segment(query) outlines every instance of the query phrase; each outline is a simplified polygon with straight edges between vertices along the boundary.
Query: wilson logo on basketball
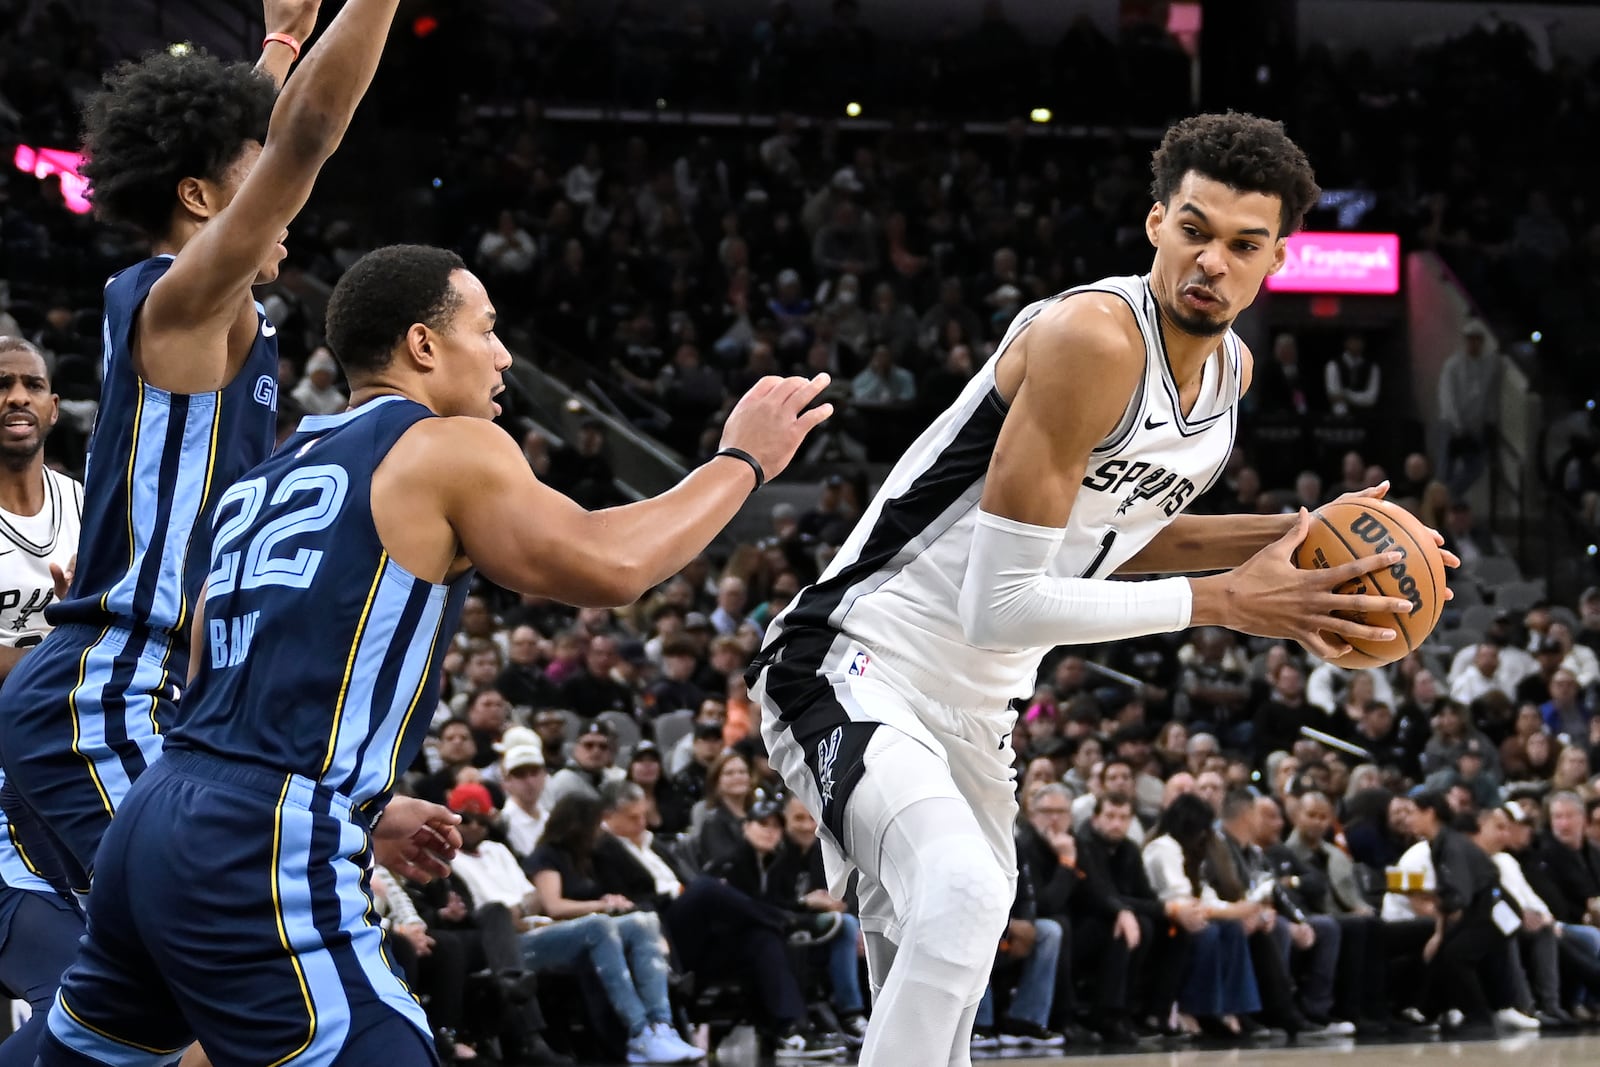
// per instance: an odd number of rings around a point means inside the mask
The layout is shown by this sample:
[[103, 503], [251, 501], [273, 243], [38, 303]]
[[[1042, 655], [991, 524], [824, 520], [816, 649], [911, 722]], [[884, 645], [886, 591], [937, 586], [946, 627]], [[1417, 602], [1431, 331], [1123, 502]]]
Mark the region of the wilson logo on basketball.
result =
[[1411, 601], [1415, 613], [1423, 610], [1422, 599], [1415, 579], [1407, 569], [1407, 550], [1398, 543], [1387, 527], [1372, 512], [1362, 512], [1349, 523], [1349, 531], [1374, 549], [1374, 555], [1396, 550], [1402, 554], [1401, 560], [1389, 568], [1389, 573], [1396, 582], [1399, 595]]

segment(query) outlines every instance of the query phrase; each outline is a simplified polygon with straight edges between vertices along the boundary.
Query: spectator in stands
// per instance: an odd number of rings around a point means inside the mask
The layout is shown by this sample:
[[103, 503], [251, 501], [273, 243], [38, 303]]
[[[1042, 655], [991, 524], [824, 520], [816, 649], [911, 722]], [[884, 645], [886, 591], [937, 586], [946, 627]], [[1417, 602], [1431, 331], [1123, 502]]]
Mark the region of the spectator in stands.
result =
[[1324, 375], [1326, 397], [1330, 408], [1336, 416], [1361, 419], [1372, 415], [1378, 406], [1381, 380], [1380, 370], [1369, 357], [1365, 338], [1358, 334], [1349, 334], [1346, 339], [1340, 356], [1326, 364]]
[[615, 742], [611, 732], [601, 721], [590, 721], [580, 732], [573, 744], [571, 759], [551, 777], [543, 801], [545, 807], [551, 810], [568, 795], [578, 795], [598, 799], [600, 789], [607, 781], [622, 777], [622, 773], [614, 768]]
[[719, 755], [706, 771], [705, 797], [695, 804], [691, 818], [692, 831], [702, 867], [708, 869], [732, 853], [743, 838], [743, 825], [751, 805], [755, 788], [750, 761], [738, 752], [730, 750]]
[[491, 288], [498, 292], [497, 283], [513, 282], [527, 277], [537, 256], [537, 247], [531, 235], [520, 225], [514, 212], [510, 210], [501, 210], [495, 228], [484, 233], [477, 246], [477, 270]]
[[621, 783], [608, 788], [604, 801], [606, 834], [594, 850], [596, 878], [603, 890], [628, 897], [637, 908], [658, 912], [672, 946], [686, 970], [702, 980], [739, 980], [753, 990], [764, 1012], [762, 1023], [795, 1051], [792, 1035], [807, 1034], [806, 1004], [786, 951], [785, 914], [713, 878], [688, 872], [647, 827], [646, 799], [636, 785]]
[[1575, 638], [1578, 643], [1600, 655], [1600, 586], [1591, 586], [1583, 591], [1578, 602], [1580, 617], [1580, 628]]
[[1547, 636], [1558, 644], [1563, 653], [1563, 666], [1572, 672], [1581, 687], [1588, 688], [1600, 683], [1600, 660], [1594, 651], [1586, 646], [1576, 643], [1570, 627], [1562, 621], [1551, 621], [1547, 630]]
[[556, 450], [550, 457], [550, 468], [546, 479], [551, 486], [561, 491], [586, 508], [595, 509], [607, 507], [624, 502], [614, 484], [615, 475], [607, 453], [608, 441], [605, 425], [599, 419], [586, 419], [579, 425], [574, 444]]
[[1296, 338], [1292, 334], [1282, 333], [1274, 337], [1271, 361], [1260, 361], [1257, 366], [1257, 377], [1252, 390], [1253, 407], [1265, 418], [1303, 418], [1311, 410], [1310, 381], [1304, 374], [1300, 363]]
[[1515, 1005], [1523, 1014], [1532, 1016], [1542, 1026], [1570, 1026], [1575, 1021], [1562, 1008], [1559, 952], [1555, 922], [1547, 904], [1532, 890], [1518, 861], [1509, 850], [1513, 844], [1514, 827], [1531, 820], [1519, 805], [1510, 804], [1500, 808], [1484, 810], [1478, 818], [1478, 832], [1472, 840], [1495, 864], [1502, 889], [1521, 913], [1522, 923], [1515, 936], [1520, 966], [1511, 967]]
[[1593, 717], [1593, 711], [1579, 686], [1578, 680], [1572, 671], [1562, 667], [1553, 672], [1549, 683], [1550, 699], [1540, 706], [1540, 712], [1546, 727], [1551, 733], [1572, 738], [1579, 743], [1586, 744], [1590, 735], [1590, 723]]
[[[1055, 1048], [1064, 1045], [1066, 1038], [1045, 1025], [1057, 994], [1056, 981], [1063, 944], [1063, 930], [1058, 922], [1038, 916], [1031, 870], [1019, 865], [1016, 893], [1008, 926], [1001, 940], [993, 973], [978, 1007], [970, 1047], [981, 1050], [1004, 1046], [1030, 1048]], [[996, 1028], [995, 982], [1003, 982], [1011, 991], [1010, 1006]]]
[[1143, 855], [1150, 885], [1163, 904], [1168, 919], [1192, 936], [1192, 949], [1177, 1002], [1180, 1010], [1225, 1037], [1234, 1038], [1260, 1029], [1247, 1019], [1262, 1008], [1246, 938], [1260, 926], [1261, 907], [1251, 902], [1224, 904], [1201, 872], [1212, 833], [1215, 810], [1196, 795], [1180, 795], [1165, 810]]
[[1502, 649], [1494, 643], [1485, 641], [1478, 644], [1471, 668], [1452, 681], [1450, 693], [1451, 700], [1462, 705], [1467, 705], [1487, 693], [1496, 692], [1509, 699], [1515, 688], [1508, 691], [1500, 672]]
[[548, 778], [543, 748], [537, 735], [526, 727], [512, 727], [504, 733], [500, 778], [507, 798], [501, 813], [501, 821], [507, 844], [521, 859], [531, 855], [543, 832], [548, 818], [548, 809], [541, 804]]
[[1445, 538], [1445, 548], [1456, 553], [1466, 567], [1485, 557], [1503, 554], [1489, 531], [1475, 522], [1471, 505], [1463, 500], [1455, 500], [1449, 507], [1442, 533]]
[[894, 351], [887, 344], [880, 344], [873, 350], [867, 367], [852, 379], [852, 400], [857, 407], [873, 413], [901, 410], [913, 403], [916, 397], [916, 383], [913, 374], [897, 365]]
[[707, 695], [691, 680], [697, 667], [698, 650], [692, 641], [680, 636], [662, 645], [662, 676], [645, 691], [643, 701], [650, 714], [657, 715], [686, 708], [698, 708]]
[[630, 689], [616, 680], [612, 674], [619, 661], [619, 641], [610, 635], [598, 635], [590, 638], [579, 669], [560, 684], [561, 704], [588, 718], [605, 711], [620, 711], [633, 714], [635, 706], [634, 695]]
[[1192, 641], [1178, 656], [1185, 666], [1180, 688], [1190, 702], [1190, 720], [1193, 729], [1214, 734], [1229, 747], [1240, 748], [1249, 745], [1252, 726], [1247, 714], [1249, 691], [1246, 662], [1238, 653], [1232, 634], [1219, 628], [1207, 627], [1196, 632]]
[[[567, 966], [583, 958], [594, 968], [610, 1004], [627, 1028], [630, 1062], [682, 1063], [702, 1060], [706, 1053], [682, 1040], [673, 1025], [668, 993], [668, 964], [664, 956], [659, 918], [654, 912], [638, 911], [624, 895], [602, 893], [594, 876], [594, 852], [601, 835], [601, 805], [598, 797], [570, 796], [555, 805], [542, 842], [530, 860], [538, 903], [554, 923], [536, 927], [522, 935], [522, 948], [528, 968], [536, 972]], [[480, 853], [495, 844], [477, 842]]]
[[543, 641], [537, 629], [530, 625], [519, 625], [510, 630], [509, 643], [510, 649], [505, 667], [494, 680], [493, 687], [501, 692], [515, 709], [536, 709], [550, 706], [558, 702], [557, 689], [546, 679], [542, 657]]
[[473, 760], [474, 765], [485, 770], [487, 777], [494, 777], [493, 768], [498, 759], [497, 754], [503, 734], [509, 721], [510, 706], [502, 694], [492, 688], [485, 688], [473, 694], [466, 708], [466, 718], [473, 734], [476, 750]]
[[653, 742], [642, 741], [633, 747], [626, 773], [628, 781], [638, 786], [646, 806], [646, 825], [652, 832], [667, 836], [679, 835], [688, 828], [690, 820], [690, 803], [680, 796], [670, 779], [665, 776], [660, 749]]
[[1485, 470], [1498, 419], [1503, 358], [1497, 350], [1492, 334], [1483, 322], [1474, 318], [1463, 325], [1461, 347], [1447, 360], [1440, 375], [1438, 389], [1438, 410], [1441, 427], [1446, 439], [1445, 479], [1452, 496], [1463, 497]]
[[345, 393], [337, 387], [338, 365], [327, 348], [323, 346], [318, 348], [308, 360], [305, 374], [293, 391], [294, 400], [310, 415], [327, 415], [343, 411], [348, 405], [348, 399]]
[[733, 636], [744, 622], [748, 602], [748, 586], [744, 579], [730, 575], [724, 577], [717, 585], [717, 607], [709, 617], [711, 625], [719, 636]]
[[1537, 707], [1551, 699], [1551, 682], [1556, 672], [1561, 668], [1565, 653], [1561, 643], [1546, 636], [1536, 640], [1530, 649], [1538, 665], [1538, 671], [1527, 676], [1518, 683], [1515, 693], [1515, 700], [1520, 705], [1532, 704]]
[[[445, 803], [448, 795], [458, 784], [481, 781], [482, 777], [474, 765], [478, 747], [472, 727], [466, 719], [450, 719], [440, 728], [436, 752], [440, 765], [439, 769], [421, 779], [416, 786], [416, 796], [437, 803]], [[484, 783], [498, 807], [503, 798], [498, 784]]]

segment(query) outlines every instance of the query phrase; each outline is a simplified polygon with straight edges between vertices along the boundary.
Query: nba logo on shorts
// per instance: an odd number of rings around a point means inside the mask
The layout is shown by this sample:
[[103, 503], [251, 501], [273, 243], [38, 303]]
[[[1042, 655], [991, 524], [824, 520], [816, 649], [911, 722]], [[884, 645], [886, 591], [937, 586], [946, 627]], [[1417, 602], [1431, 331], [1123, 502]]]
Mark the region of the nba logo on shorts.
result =
[[870, 661], [868, 654], [860, 650], [856, 650], [853, 654], [849, 668], [847, 673], [851, 675], [864, 676], [867, 667]]

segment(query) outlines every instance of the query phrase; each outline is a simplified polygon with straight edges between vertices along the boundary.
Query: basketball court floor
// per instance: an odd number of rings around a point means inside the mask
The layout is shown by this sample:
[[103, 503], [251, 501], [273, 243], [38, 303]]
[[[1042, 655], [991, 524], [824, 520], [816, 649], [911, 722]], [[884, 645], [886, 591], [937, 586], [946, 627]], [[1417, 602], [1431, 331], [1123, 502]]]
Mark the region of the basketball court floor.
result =
[[[1276, 1045], [1242, 1049], [1208, 1049], [1202, 1046], [1164, 1048], [1159, 1051], [1087, 1052], [1048, 1056], [1003, 1052], [973, 1057], [975, 1065], [996, 1064], [1005, 1067], [1062, 1067], [1073, 1062], [1105, 1061], [1109, 1067], [1314, 1067], [1335, 1062], [1340, 1067], [1508, 1067], [1513, 1063], [1523, 1067], [1589, 1067], [1600, 1062], [1600, 1033], [1568, 1036], [1519, 1035], [1502, 1039], [1464, 1042], [1437, 1040], [1414, 1043], [1356, 1042], [1348, 1040]], [[722, 1067], [755, 1067], [760, 1061], [722, 1055], [711, 1062]], [[809, 1061], [846, 1067], [855, 1061]]]

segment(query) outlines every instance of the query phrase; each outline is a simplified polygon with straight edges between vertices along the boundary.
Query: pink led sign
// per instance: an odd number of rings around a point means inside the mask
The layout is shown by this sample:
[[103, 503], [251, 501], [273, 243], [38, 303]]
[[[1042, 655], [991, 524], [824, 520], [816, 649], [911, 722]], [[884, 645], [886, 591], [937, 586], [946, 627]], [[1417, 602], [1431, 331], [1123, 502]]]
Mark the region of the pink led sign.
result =
[[18, 145], [13, 161], [18, 170], [42, 179], [54, 174], [59, 175], [63, 198], [68, 209], [77, 214], [87, 214], [92, 208], [86, 196], [88, 182], [80, 175], [84, 157], [77, 152], [59, 149], [43, 148], [36, 149], [25, 145]]
[[1392, 294], [1400, 288], [1400, 243], [1398, 235], [1378, 233], [1301, 232], [1288, 238], [1284, 269], [1266, 280], [1266, 289], [1277, 292]]

